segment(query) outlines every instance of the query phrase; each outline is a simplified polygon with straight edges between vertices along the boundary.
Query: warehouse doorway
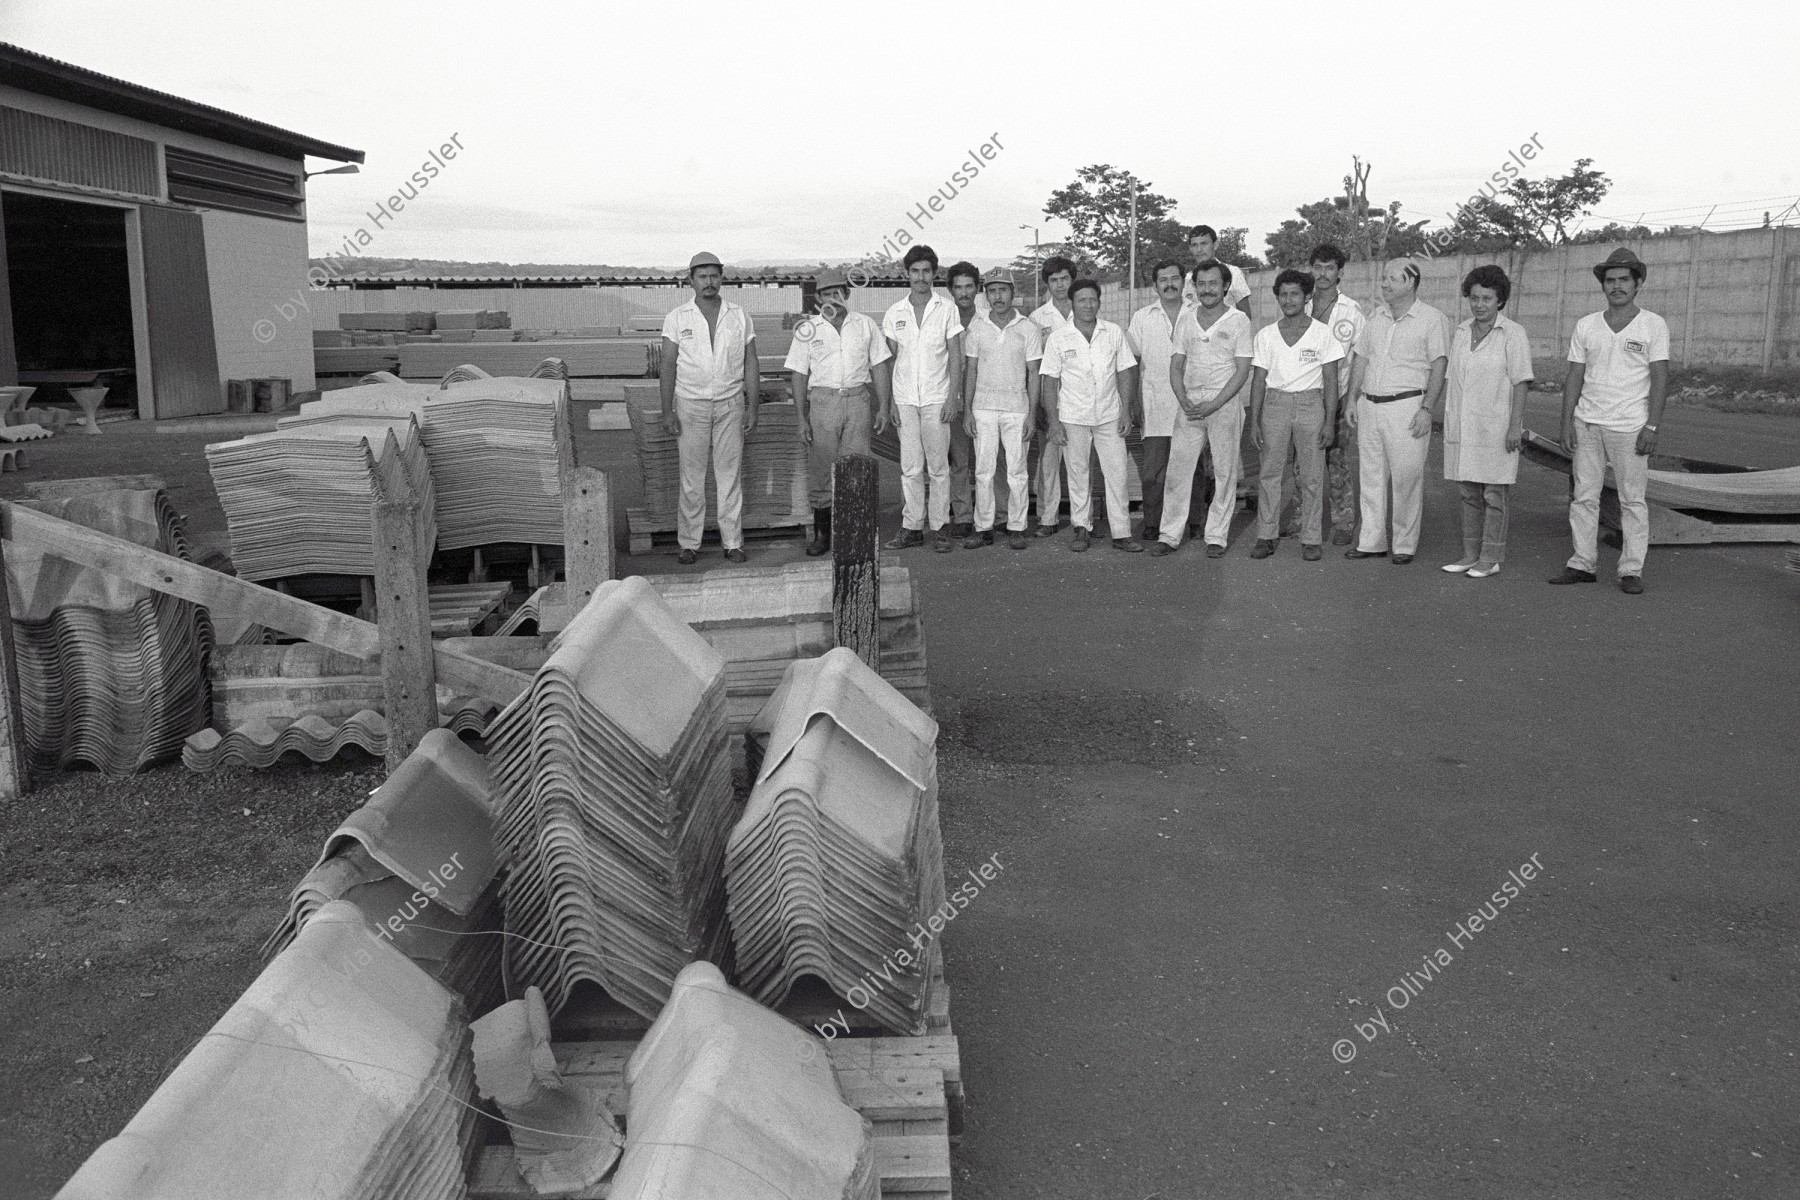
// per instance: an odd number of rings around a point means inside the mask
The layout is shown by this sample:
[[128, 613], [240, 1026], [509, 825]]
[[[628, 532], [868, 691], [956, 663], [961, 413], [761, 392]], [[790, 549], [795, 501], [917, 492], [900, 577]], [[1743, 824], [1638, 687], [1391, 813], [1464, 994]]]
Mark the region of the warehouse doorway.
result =
[[10, 346], [0, 343], [0, 378], [40, 387], [32, 402], [68, 400], [67, 387], [96, 381], [109, 387], [106, 405], [135, 406], [135, 346], [125, 209], [10, 191], [0, 201], [7, 302], [0, 301], [0, 317], [9, 317]]

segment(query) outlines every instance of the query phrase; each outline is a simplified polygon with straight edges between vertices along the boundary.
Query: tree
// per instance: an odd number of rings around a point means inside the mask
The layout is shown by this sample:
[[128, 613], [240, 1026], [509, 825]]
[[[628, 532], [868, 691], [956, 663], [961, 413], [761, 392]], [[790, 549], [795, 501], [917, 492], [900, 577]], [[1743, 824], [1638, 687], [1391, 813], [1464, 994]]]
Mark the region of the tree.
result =
[[1067, 222], [1073, 232], [1069, 242], [1111, 276], [1120, 277], [1128, 271], [1131, 247], [1130, 228], [1132, 185], [1137, 184], [1136, 212], [1140, 231], [1140, 255], [1142, 251], [1141, 235], [1146, 223], [1167, 217], [1176, 204], [1172, 198], [1157, 194], [1130, 172], [1107, 164], [1096, 164], [1079, 169], [1075, 182], [1054, 192], [1043, 210], [1046, 216]]
[[1153, 283], [1153, 268], [1158, 261], [1171, 260], [1181, 262], [1186, 268], [1189, 258], [1187, 226], [1172, 218], [1160, 217], [1145, 220], [1140, 216], [1138, 228], [1137, 266], [1140, 285]]
[[1385, 208], [1352, 209], [1349, 196], [1332, 196], [1298, 207], [1299, 219], [1289, 218], [1265, 238], [1270, 265], [1277, 267], [1305, 267], [1314, 248], [1327, 241], [1341, 248], [1352, 261], [1408, 256], [1423, 251], [1425, 220], [1411, 223], [1400, 220], [1400, 201], [1394, 201]]
[[1534, 181], [1521, 178], [1513, 182], [1504, 194], [1509, 198], [1505, 203], [1517, 213], [1521, 227], [1527, 230], [1543, 244], [1556, 245], [1569, 241], [1567, 226], [1585, 215], [1604, 198], [1612, 182], [1600, 172], [1591, 169], [1593, 159], [1578, 159], [1569, 174]]
[[[1606, 225], [1581, 231], [1567, 239], [1570, 244], [1612, 243], [1641, 240], [1656, 236], [1650, 228], [1641, 224], [1629, 226], [1616, 222], [1608, 222]], [[1672, 233], [1683, 232], [1692, 233], [1693, 229], [1679, 229], [1672, 227], [1668, 232]]]
[[1097, 266], [1080, 248], [1070, 242], [1043, 242], [1034, 247], [1029, 245], [1009, 265], [1009, 270], [1028, 285], [1030, 279], [1035, 278], [1043, 262], [1054, 256], [1065, 257], [1076, 263], [1076, 273], [1078, 277], [1098, 274]]

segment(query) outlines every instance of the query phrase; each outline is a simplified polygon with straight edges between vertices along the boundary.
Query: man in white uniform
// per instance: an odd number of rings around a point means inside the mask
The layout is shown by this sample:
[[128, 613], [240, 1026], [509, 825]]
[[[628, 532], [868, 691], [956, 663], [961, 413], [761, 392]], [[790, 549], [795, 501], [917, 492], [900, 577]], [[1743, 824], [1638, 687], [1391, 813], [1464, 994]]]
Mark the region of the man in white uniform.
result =
[[1300, 534], [1303, 560], [1316, 561], [1321, 558], [1324, 457], [1334, 438], [1338, 390], [1338, 365], [1343, 359], [1343, 348], [1327, 327], [1306, 313], [1306, 303], [1313, 286], [1309, 273], [1289, 268], [1278, 274], [1274, 289], [1282, 319], [1258, 332], [1254, 340], [1251, 391], [1251, 436], [1260, 453], [1258, 520], [1258, 538], [1249, 557], [1266, 558], [1274, 554], [1279, 536], [1281, 481], [1291, 446], [1295, 456], [1300, 502]]
[[949, 533], [949, 455], [950, 423], [960, 417], [963, 367], [962, 328], [955, 305], [933, 289], [939, 262], [931, 246], [919, 245], [908, 250], [902, 264], [909, 278], [910, 292], [885, 312], [882, 329], [893, 357], [893, 401], [900, 442], [903, 502], [902, 529], [885, 547], [896, 550], [924, 544], [927, 520], [935, 534], [935, 550], [945, 554], [953, 548]]
[[[1417, 298], [1420, 275], [1416, 263], [1396, 259], [1384, 269], [1380, 284], [1383, 300], [1366, 323], [1356, 343], [1351, 388], [1358, 453], [1361, 525], [1357, 547], [1344, 553], [1350, 560], [1389, 556], [1396, 566], [1412, 562], [1421, 531], [1425, 466], [1435, 410], [1443, 390], [1448, 360], [1449, 322], [1442, 312]], [[1390, 541], [1389, 485], [1392, 490]]]
[[[970, 423], [965, 419], [951, 422], [949, 452], [950, 474], [950, 534], [956, 538], [967, 538], [973, 530], [973, 477], [974, 451]], [[977, 296], [983, 291], [980, 270], [967, 261], [959, 261], [946, 271], [948, 296], [956, 307], [959, 321], [964, 331], [965, 353], [967, 348], [967, 332], [977, 313]], [[966, 403], [962, 412], [967, 417]]]
[[[832, 468], [841, 455], [870, 454], [871, 433], [886, 430], [891, 397], [891, 354], [878, 325], [869, 316], [848, 310], [849, 281], [842, 271], [830, 267], [820, 273], [814, 286], [821, 312], [798, 325], [784, 365], [790, 372], [801, 440], [809, 449], [809, 494], [814, 516], [815, 536], [805, 549], [810, 557], [827, 553], [831, 544]], [[879, 413], [879, 430], [871, 427]]]
[[[1217, 261], [1215, 255], [1218, 239], [1216, 231], [1209, 225], [1201, 224], [1193, 227], [1189, 236], [1190, 251], [1196, 265], [1208, 261]], [[1253, 316], [1250, 307], [1248, 278], [1241, 269], [1234, 268], [1232, 272], [1234, 278], [1227, 290], [1225, 302], [1228, 307], [1236, 308], [1248, 317]], [[1197, 297], [1191, 282], [1183, 290], [1183, 300], [1190, 304], [1197, 303]]]
[[1007, 510], [1008, 544], [1014, 550], [1025, 550], [1029, 486], [1027, 452], [1039, 399], [1043, 337], [1037, 325], [1013, 309], [1014, 281], [1009, 272], [999, 270], [990, 272], [984, 284], [989, 311], [973, 318], [965, 332], [967, 367], [965, 378], [966, 420], [974, 445], [974, 530], [962, 545], [968, 550], [992, 544], [995, 515], [995, 477], [998, 453], [1005, 451], [1008, 488]]
[[1168, 375], [1177, 406], [1159, 540], [1149, 549], [1152, 556], [1172, 553], [1180, 544], [1188, 522], [1193, 488], [1181, 482], [1192, 474], [1209, 442], [1213, 449], [1215, 488], [1204, 526], [1208, 558], [1225, 555], [1236, 498], [1245, 408], [1254, 355], [1252, 321], [1240, 310], [1226, 306], [1228, 266], [1208, 260], [1195, 267], [1190, 280], [1199, 299], [1197, 306], [1184, 312], [1177, 328]]
[[[1183, 272], [1179, 263], [1169, 259], [1156, 264], [1151, 275], [1158, 299], [1133, 313], [1127, 333], [1134, 354], [1139, 362], [1139, 388], [1143, 403], [1142, 518], [1141, 538], [1156, 542], [1164, 510], [1165, 477], [1171, 464], [1171, 445], [1178, 419], [1178, 404], [1170, 381], [1169, 362], [1175, 350], [1174, 336], [1181, 319], [1194, 306], [1182, 300]], [[1197, 459], [1189, 468], [1185, 479], [1194, 500], [1204, 495], [1204, 480], [1196, 476]]]
[[[1048, 437], [1051, 410], [1040, 407], [1038, 414], [1040, 429], [1045, 435], [1040, 445], [1040, 458], [1037, 473], [1037, 499], [1038, 521], [1034, 537], [1049, 537], [1059, 532], [1064, 449]], [[1072, 319], [1073, 311], [1070, 290], [1075, 278], [1075, 264], [1064, 256], [1052, 256], [1042, 264], [1039, 274], [1050, 298], [1031, 313], [1029, 318], [1039, 329], [1045, 339]]]
[[1107, 513], [1114, 549], [1142, 553], [1144, 546], [1131, 536], [1125, 435], [1133, 423], [1132, 370], [1137, 364], [1122, 328], [1099, 318], [1100, 284], [1084, 278], [1070, 286], [1073, 320], [1054, 331], [1046, 341], [1041, 369], [1043, 406], [1051, 416], [1049, 437], [1065, 448], [1075, 552], [1087, 551], [1091, 532], [1092, 488], [1088, 472], [1093, 456], [1099, 456], [1106, 493]]
[[[1340, 276], [1347, 259], [1343, 251], [1331, 243], [1322, 243], [1310, 253], [1309, 268], [1316, 284], [1310, 303], [1311, 315], [1326, 324], [1345, 350], [1344, 379], [1354, 368], [1352, 355], [1366, 320], [1359, 304], [1339, 290]], [[1354, 538], [1358, 508], [1355, 436], [1348, 403], [1340, 406], [1334, 443], [1327, 455], [1328, 503], [1334, 545], [1349, 546]]]
[[1552, 585], [1596, 581], [1599, 506], [1608, 465], [1613, 469], [1621, 514], [1622, 548], [1617, 571], [1621, 591], [1640, 595], [1648, 542], [1648, 510], [1645, 498], [1649, 457], [1654, 452], [1667, 389], [1669, 342], [1668, 326], [1659, 315], [1638, 308], [1634, 301], [1648, 270], [1632, 251], [1621, 247], [1593, 269], [1607, 299], [1608, 309], [1582, 318], [1575, 328], [1568, 355], [1570, 367], [1563, 386], [1562, 441], [1572, 455], [1573, 489], [1569, 516], [1575, 552]]
[[747, 561], [742, 546], [741, 460], [744, 437], [755, 428], [759, 402], [759, 366], [754, 343], [754, 324], [743, 308], [719, 297], [724, 270], [717, 256], [703, 252], [691, 258], [689, 274], [695, 297], [666, 316], [662, 332], [660, 388], [666, 428], [678, 441], [681, 491], [678, 509], [678, 561], [684, 565], [695, 563], [705, 527], [705, 474], [710, 454], [715, 479], [719, 529], [726, 559], [736, 564]]

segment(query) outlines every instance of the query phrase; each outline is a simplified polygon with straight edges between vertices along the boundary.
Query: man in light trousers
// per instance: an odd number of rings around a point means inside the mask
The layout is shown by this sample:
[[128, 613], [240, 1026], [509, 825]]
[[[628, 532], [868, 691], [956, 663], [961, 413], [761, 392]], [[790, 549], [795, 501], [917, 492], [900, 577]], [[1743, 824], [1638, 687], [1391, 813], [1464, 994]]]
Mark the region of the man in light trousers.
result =
[[936, 552], [950, 553], [950, 423], [959, 418], [963, 386], [963, 330], [954, 304], [933, 289], [939, 260], [930, 246], [918, 245], [909, 249], [901, 262], [909, 280], [909, 293], [887, 309], [881, 328], [893, 355], [893, 418], [899, 429], [903, 503], [902, 529], [884, 547], [895, 550], [924, 545], [926, 524], [934, 531]]
[[1357, 338], [1350, 388], [1355, 412], [1349, 423], [1356, 432], [1360, 498], [1360, 529], [1357, 546], [1344, 554], [1352, 560], [1389, 556], [1393, 565], [1408, 565], [1415, 555], [1422, 525], [1425, 467], [1434, 415], [1444, 387], [1448, 358], [1449, 322], [1442, 312], [1417, 298], [1420, 274], [1416, 263], [1396, 259], [1384, 269], [1379, 286], [1383, 298]]
[[869, 454], [872, 432], [885, 432], [891, 399], [891, 355], [879, 326], [869, 316], [848, 310], [849, 280], [841, 270], [830, 268], [821, 271], [814, 285], [821, 312], [798, 325], [784, 365], [790, 372], [801, 440], [808, 448], [809, 496], [813, 510], [815, 535], [805, 548], [809, 556], [821, 556], [830, 549], [834, 464], [842, 455]]
[[995, 477], [999, 453], [1005, 454], [1008, 486], [1007, 509], [1008, 544], [1012, 550], [1025, 550], [1029, 486], [1027, 452], [1038, 405], [1043, 337], [1037, 325], [1013, 309], [1014, 279], [1003, 269], [990, 272], [984, 283], [989, 312], [975, 317], [966, 330], [965, 410], [974, 448], [974, 529], [962, 544], [966, 550], [992, 545], [996, 514]]
[[1177, 549], [1188, 526], [1193, 475], [1209, 442], [1213, 450], [1215, 489], [1205, 520], [1206, 556], [1216, 558], [1226, 553], [1241, 464], [1241, 441], [1253, 359], [1253, 322], [1240, 310], [1226, 306], [1231, 268], [1210, 259], [1196, 266], [1189, 277], [1199, 303], [1183, 314], [1176, 328], [1168, 376], [1178, 409], [1171, 444], [1158, 541], [1149, 548], [1153, 556], [1167, 555]]
[[1668, 326], [1658, 314], [1639, 309], [1634, 302], [1648, 270], [1631, 250], [1620, 248], [1593, 269], [1607, 299], [1607, 310], [1581, 318], [1573, 332], [1563, 390], [1562, 440], [1572, 455], [1573, 486], [1569, 518], [1575, 551], [1562, 572], [1548, 581], [1554, 585], [1596, 581], [1599, 508], [1608, 464], [1613, 470], [1620, 508], [1622, 549], [1617, 569], [1619, 588], [1627, 594], [1640, 594], [1649, 538], [1648, 508], [1645, 498], [1650, 455], [1654, 452], [1667, 389], [1669, 346]]
[[1131, 536], [1125, 435], [1134, 421], [1133, 370], [1138, 363], [1120, 326], [1098, 318], [1101, 300], [1100, 285], [1093, 279], [1080, 279], [1069, 288], [1074, 318], [1046, 340], [1040, 372], [1043, 408], [1050, 414], [1049, 438], [1064, 447], [1074, 533], [1071, 550], [1084, 553], [1089, 547], [1092, 525], [1091, 461], [1098, 456], [1106, 490], [1107, 514], [1114, 549], [1132, 553], [1143, 553], [1143, 544]]
[[726, 560], [743, 564], [741, 465], [743, 441], [757, 423], [760, 372], [754, 340], [754, 324], [743, 308], [720, 297], [724, 269], [717, 256], [703, 252], [691, 258], [689, 273], [694, 298], [668, 314], [663, 325], [659, 384], [666, 428], [678, 441], [681, 486], [678, 513], [679, 563], [695, 563], [705, 528], [705, 472], [710, 455], [716, 485], [719, 528]]

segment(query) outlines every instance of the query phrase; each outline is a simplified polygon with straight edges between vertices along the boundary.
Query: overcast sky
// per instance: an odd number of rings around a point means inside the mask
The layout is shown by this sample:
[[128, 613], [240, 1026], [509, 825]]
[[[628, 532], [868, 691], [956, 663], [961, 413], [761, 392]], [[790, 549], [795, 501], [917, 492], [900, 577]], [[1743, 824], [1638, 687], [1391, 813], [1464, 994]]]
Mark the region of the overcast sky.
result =
[[327, 254], [439, 144], [457, 134], [465, 152], [367, 246], [369, 255], [666, 266], [708, 247], [729, 261], [856, 259], [876, 249], [926, 196], [946, 182], [982, 140], [998, 137], [1001, 153], [923, 232], [944, 258], [1005, 259], [1029, 242], [1047, 197], [1087, 163], [1125, 166], [1178, 203], [1182, 222], [1249, 226], [1251, 248], [1299, 204], [1339, 191], [1354, 153], [1372, 163], [1371, 197], [1439, 221], [1535, 134], [1548, 175], [1590, 156], [1615, 184], [1600, 214], [1657, 223], [1659, 210], [1758, 201], [1734, 221], [1782, 207], [1800, 192], [1800, 125], [1794, 118], [1800, 6], [1784, 3], [1689, 6], [1610, 3], [967, 4], [463, 3], [193, 3], [185, 0], [0, 0], [0, 40], [366, 152], [362, 174], [309, 181], [312, 250]]

